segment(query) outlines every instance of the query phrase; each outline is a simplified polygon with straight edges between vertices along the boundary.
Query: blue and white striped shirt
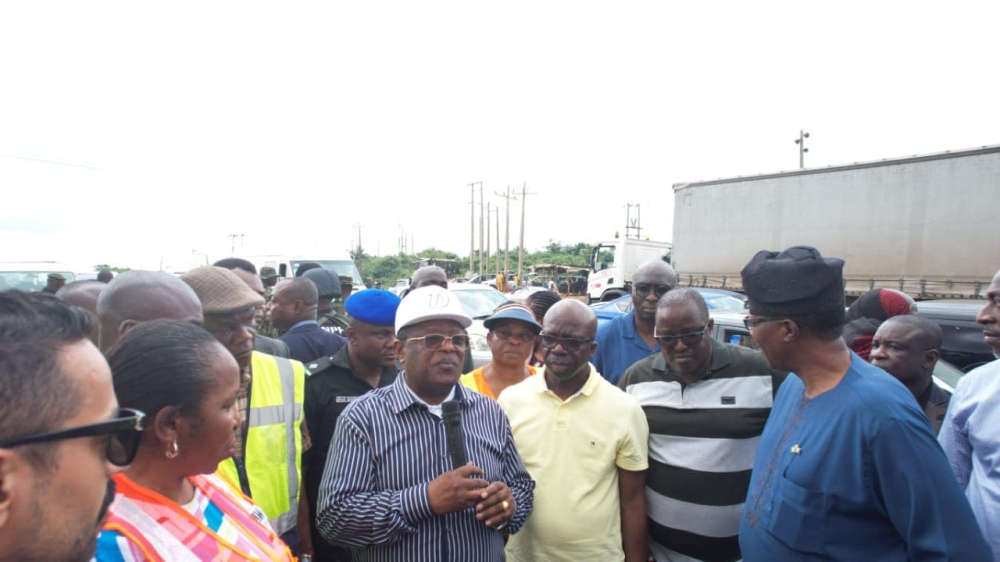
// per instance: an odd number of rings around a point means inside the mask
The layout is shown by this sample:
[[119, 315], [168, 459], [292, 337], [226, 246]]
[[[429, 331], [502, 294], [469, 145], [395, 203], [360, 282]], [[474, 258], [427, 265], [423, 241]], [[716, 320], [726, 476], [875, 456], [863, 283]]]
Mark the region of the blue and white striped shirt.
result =
[[[341, 415], [332, 441], [317, 504], [317, 529], [331, 542], [352, 548], [354, 562], [406, 561], [411, 562], [485, 562], [505, 560], [503, 533], [487, 527], [475, 517], [475, 508], [436, 517], [431, 508], [427, 483], [452, 468], [443, 419], [434, 415], [409, 392], [403, 372], [392, 385], [369, 392], [351, 404]], [[505, 482], [516, 500], [516, 509], [505, 531], [516, 532], [532, 511], [534, 484], [515, 447], [508, 420], [495, 401], [456, 385], [453, 398], [460, 403], [468, 458], [485, 472], [484, 480]]]
[[971, 371], [960, 379], [952, 396], [947, 413], [939, 434], [939, 439], [954, 473], [965, 492], [977, 520], [998, 561], [1000, 558], [1000, 359]]

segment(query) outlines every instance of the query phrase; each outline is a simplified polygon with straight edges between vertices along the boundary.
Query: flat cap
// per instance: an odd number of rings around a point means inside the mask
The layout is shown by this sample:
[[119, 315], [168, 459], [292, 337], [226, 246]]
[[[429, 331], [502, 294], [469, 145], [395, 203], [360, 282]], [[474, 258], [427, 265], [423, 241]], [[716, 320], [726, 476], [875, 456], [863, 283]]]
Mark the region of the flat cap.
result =
[[52, 280], [61, 281], [65, 281], [67, 280], [65, 276], [63, 274], [59, 273], [50, 273], [47, 277]]
[[396, 313], [401, 301], [399, 297], [389, 291], [378, 289], [367, 289], [350, 295], [344, 303], [344, 311], [353, 318], [371, 324], [383, 326], [393, 326], [396, 318]]
[[816, 314], [839, 310], [843, 311], [845, 305], [843, 271], [844, 261], [837, 258], [824, 258], [817, 249], [807, 246], [795, 246], [781, 252], [763, 251], [757, 253], [741, 272], [743, 286], [748, 298], [749, 312], [754, 315], [771, 316]]
[[277, 272], [274, 267], [269, 266], [265, 266], [260, 269], [259, 276], [263, 279], [273, 278], [278, 276]]
[[206, 266], [193, 269], [179, 277], [192, 288], [201, 302], [204, 314], [226, 314], [240, 311], [250, 307], [265, 303], [263, 297], [256, 293], [233, 272], [224, 268], [213, 266]]

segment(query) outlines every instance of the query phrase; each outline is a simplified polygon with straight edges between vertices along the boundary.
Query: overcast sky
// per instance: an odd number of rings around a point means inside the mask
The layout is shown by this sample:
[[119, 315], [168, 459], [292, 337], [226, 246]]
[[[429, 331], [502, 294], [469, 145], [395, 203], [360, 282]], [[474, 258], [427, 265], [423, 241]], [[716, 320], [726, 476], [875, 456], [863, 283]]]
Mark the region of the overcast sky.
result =
[[[470, 183], [482, 180], [488, 204], [503, 205], [499, 192], [528, 185], [525, 247], [535, 250], [554, 240], [570, 244], [606, 239], [625, 226], [627, 204], [640, 204], [643, 233], [656, 240], [672, 239], [673, 183], [798, 168], [797, 136], [801, 127], [810, 132], [807, 168], [1000, 144], [1000, 117], [996, 54], [1000, 51], [1000, 3], [996, 2], [362, 2], [126, 2], [4, 2], [0, 15], [0, 260], [43, 259], [152, 267], [206, 253], [212, 261], [229, 254], [231, 234], [238, 234], [236, 253], [329, 254], [344, 251], [360, 237], [367, 253], [396, 252], [401, 230], [418, 250], [429, 246], [469, 254]], [[512, 203], [511, 245], [516, 245], [521, 201]]]

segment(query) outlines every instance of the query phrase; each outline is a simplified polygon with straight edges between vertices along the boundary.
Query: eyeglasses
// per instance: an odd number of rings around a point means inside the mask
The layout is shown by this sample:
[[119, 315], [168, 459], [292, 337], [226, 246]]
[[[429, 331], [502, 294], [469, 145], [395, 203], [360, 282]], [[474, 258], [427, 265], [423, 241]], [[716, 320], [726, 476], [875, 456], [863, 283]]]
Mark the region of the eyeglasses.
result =
[[759, 316], [757, 317], [752, 317], [748, 316], [743, 319], [744, 324], [748, 330], [752, 330], [756, 326], [760, 324], [781, 320], [781, 318], [775, 318]]
[[121, 407], [116, 418], [108, 421], [18, 438], [0, 444], [0, 448], [10, 448], [30, 444], [47, 442], [75, 438], [108, 435], [106, 450], [108, 460], [113, 464], [120, 467], [129, 465], [135, 457], [141, 437], [145, 415], [142, 411]]
[[634, 286], [634, 293], [638, 296], [644, 298], [648, 297], [651, 292], [653, 292], [656, 298], [660, 298], [672, 289], [670, 286], [662, 285], [653, 286], [646, 284], [639, 284]]
[[555, 349], [560, 344], [564, 350], [569, 353], [574, 353], [580, 350], [583, 345], [591, 342], [594, 338], [563, 338], [545, 334], [542, 334], [540, 340], [542, 347], [549, 349]]
[[437, 334], [430, 334], [425, 336], [408, 338], [407, 341], [420, 341], [426, 349], [435, 350], [441, 348], [445, 341], [450, 341], [454, 347], [464, 349], [468, 348], [470, 341], [469, 335], [463, 334], [459, 334], [448, 336]]
[[705, 327], [698, 331], [682, 334], [678, 336], [668, 335], [660, 335], [656, 333], [654, 327], [654, 337], [662, 347], [671, 348], [677, 345], [678, 341], [682, 341], [686, 347], [691, 347], [697, 345], [702, 339], [708, 328], [707, 324]]
[[514, 340], [527, 344], [531, 342], [536, 338], [536, 334], [531, 332], [523, 332], [516, 334], [514, 334], [508, 331], [494, 331], [492, 333], [495, 338], [501, 341], [508, 342]]

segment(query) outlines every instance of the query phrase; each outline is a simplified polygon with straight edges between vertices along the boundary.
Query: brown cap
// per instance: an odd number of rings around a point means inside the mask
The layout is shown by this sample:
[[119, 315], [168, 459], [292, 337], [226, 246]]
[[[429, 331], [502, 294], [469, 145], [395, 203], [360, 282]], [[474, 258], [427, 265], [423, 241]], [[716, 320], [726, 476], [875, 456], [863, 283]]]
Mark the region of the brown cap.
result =
[[204, 314], [226, 314], [240, 311], [249, 307], [256, 306], [264, 303], [264, 298], [256, 293], [233, 272], [224, 268], [212, 266], [205, 266], [190, 270], [181, 276], [182, 280], [192, 288], [201, 302]]

